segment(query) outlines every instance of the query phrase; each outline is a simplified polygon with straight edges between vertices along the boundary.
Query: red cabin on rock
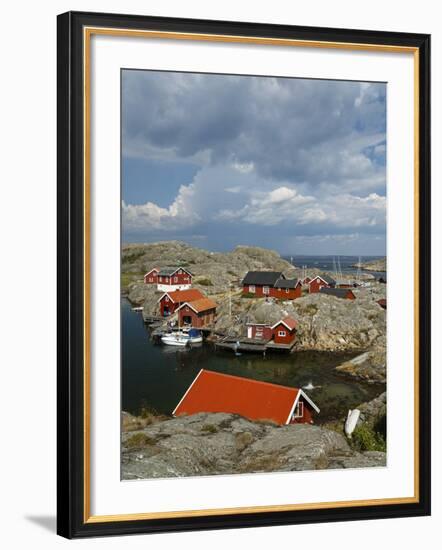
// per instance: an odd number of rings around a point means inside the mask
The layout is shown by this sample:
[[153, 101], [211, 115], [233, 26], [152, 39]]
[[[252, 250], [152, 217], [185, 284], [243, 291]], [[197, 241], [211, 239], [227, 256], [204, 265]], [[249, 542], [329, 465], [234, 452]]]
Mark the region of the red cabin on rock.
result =
[[273, 340], [275, 344], [284, 344], [289, 345], [295, 340], [296, 336], [296, 331], [297, 321], [290, 317], [286, 317], [274, 324], [271, 328], [273, 335]]
[[334, 288], [336, 285], [336, 281], [332, 277], [325, 275], [320, 276], [318, 275], [311, 280], [309, 284], [309, 293], [318, 293], [321, 288]]
[[159, 270], [158, 268], [154, 268], [147, 272], [144, 276], [144, 283], [147, 284], [157, 284], [158, 280], [158, 276]]
[[324, 287], [320, 289], [320, 294], [324, 294], [332, 296], [343, 299], [348, 299], [352, 300], [356, 299], [356, 297], [352, 290], [348, 288], [328, 288]]
[[216, 317], [216, 310], [217, 304], [209, 298], [202, 298], [195, 301], [183, 303], [177, 310], [179, 317], [179, 326], [191, 326], [194, 328], [203, 328], [214, 324]]
[[183, 290], [190, 288], [192, 281], [192, 273], [183, 267], [167, 267], [161, 269], [158, 273], [158, 290], [162, 290], [166, 292], [180, 289]]
[[177, 310], [179, 306], [185, 302], [191, 302], [205, 298], [203, 293], [196, 289], [189, 289], [185, 290], [178, 290], [167, 292], [162, 295], [158, 301], [160, 310], [160, 315], [164, 317], [173, 314]]
[[198, 374], [172, 413], [173, 416], [188, 415], [200, 413], [216, 413], [220, 412], [240, 415], [251, 420], [270, 420], [280, 425], [284, 425], [300, 423], [313, 423], [313, 415], [321, 411], [302, 389], [278, 385], [246, 378], [219, 373], [202, 369]]
[[301, 297], [302, 291], [302, 284], [300, 280], [296, 279], [286, 279], [282, 272], [266, 271], [249, 271], [244, 278], [242, 282], [243, 288], [243, 294], [256, 297], [270, 297], [283, 300], [291, 300]]

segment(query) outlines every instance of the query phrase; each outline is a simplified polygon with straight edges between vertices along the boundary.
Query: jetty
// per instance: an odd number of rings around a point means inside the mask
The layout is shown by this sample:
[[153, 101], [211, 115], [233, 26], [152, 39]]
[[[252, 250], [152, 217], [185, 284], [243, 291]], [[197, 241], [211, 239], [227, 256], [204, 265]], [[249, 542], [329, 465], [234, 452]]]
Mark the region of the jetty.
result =
[[228, 349], [237, 352], [244, 352], [261, 353], [265, 354], [269, 350], [291, 351], [295, 345], [295, 341], [288, 343], [279, 343], [272, 340], [267, 340], [248, 338], [242, 338], [226, 337], [218, 341], [214, 342], [215, 349]]

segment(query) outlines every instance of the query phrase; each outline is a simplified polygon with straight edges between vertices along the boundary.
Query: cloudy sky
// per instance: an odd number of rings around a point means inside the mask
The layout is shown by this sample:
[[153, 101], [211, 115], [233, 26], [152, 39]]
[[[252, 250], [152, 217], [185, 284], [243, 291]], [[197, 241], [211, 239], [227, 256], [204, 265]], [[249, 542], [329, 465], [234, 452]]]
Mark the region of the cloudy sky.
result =
[[269, 247], [283, 254], [385, 255], [386, 193], [386, 84], [336, 81], [124, 70], [122, 74], [122, 200], [123, 242], [147, 242], [176, 239], [211, 250], [226, 251], [241, 243]]

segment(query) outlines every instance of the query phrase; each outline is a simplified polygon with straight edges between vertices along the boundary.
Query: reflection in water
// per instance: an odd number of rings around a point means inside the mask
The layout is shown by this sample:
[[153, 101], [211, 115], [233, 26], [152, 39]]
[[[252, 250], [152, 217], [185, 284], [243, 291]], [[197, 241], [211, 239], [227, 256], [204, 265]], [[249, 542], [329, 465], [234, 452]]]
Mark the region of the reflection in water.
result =
[[215, 351], [211, 344], [204, 344], [191, 349], [152, 344], [148, 330], [144, 324], [141, 315], [132, 311], [128, 303], [125, 299], [122, 303], [122, 409], [137, 414], [142, 406], [149, 406], [164, 414], [170, 414], [201, 368], [237, 375], [294, 387], [309, 387], [308, 393], [321, 409], [317, 423], [346, 415], [348, 409], [371, 399], [383, 391], [384, 386], [377, 384], [366, 384], [337, 374], [334, 367], [355, 355], [347, 353], [297, 352], [290, 354], [277, 353], [264, 356], [257, 354], [243, 354], [237, 357], [230, 351]]

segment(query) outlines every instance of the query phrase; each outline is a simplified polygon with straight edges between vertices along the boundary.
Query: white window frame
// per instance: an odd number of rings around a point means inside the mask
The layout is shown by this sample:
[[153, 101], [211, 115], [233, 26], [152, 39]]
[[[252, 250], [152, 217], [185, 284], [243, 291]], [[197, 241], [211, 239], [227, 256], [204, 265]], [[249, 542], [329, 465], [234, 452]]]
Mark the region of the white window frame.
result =
[[270, 291], [270, 287], [268, 286], [263, 286], [263, 294], [269, 295]]
[[278, 336], [281, 337], [285, 337], [287, 335], [285, 330], [279, 330], [278, 332]]
[[249, 285], [249, 292], [251, 293], [255, 293], [256, 291], [255, 285]]
[[174, 282], [178, 282], [178, 278], [176, 275], [174, 278]]
[[304, 404], [302, 401], [298, 401], [297, 406], [296, 404], [295, 410], [293, 416], [295, 418], [303, 418], [304, 414]]
[[287, 288], [285, 290], [286, 293], [289, 293], [289, 290], [291, 289]]

